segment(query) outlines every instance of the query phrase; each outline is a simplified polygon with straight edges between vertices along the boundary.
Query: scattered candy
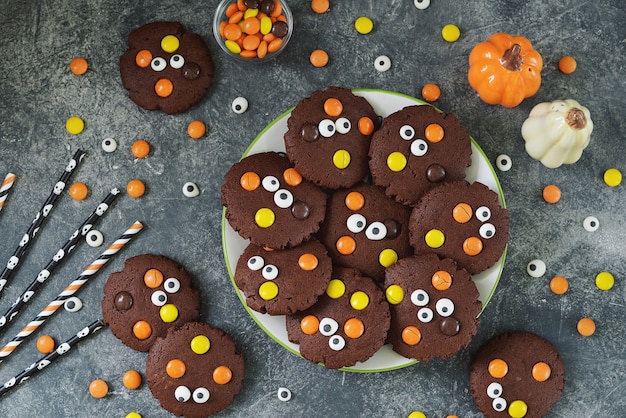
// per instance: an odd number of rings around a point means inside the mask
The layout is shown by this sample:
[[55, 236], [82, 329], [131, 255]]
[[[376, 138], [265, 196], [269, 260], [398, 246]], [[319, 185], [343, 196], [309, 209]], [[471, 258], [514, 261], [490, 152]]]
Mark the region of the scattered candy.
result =
[[558, 295], [559, 295], [565, 294], [569, 287], [569, 283], [567, 279], [565, 277], [561, 276], [556, 276], [550, 280], [550, 288], [552, 292]]
[[88, 68], [88, 64], [86, 60], [82, 57], [78, 57], [73, 59], [70, 63], [70, 70], [73, 74], [77, 75], [81, 75], [85, 73], [86, 72]]
[[104, 238], [102, 233], [100, 231], [96, 230], [90, 230], [85, 237], [85, 239], [87, 243], [90, 247], [97, 247], [101, 246], [104, 242]]
[[614, 281], [615, 283], [614, 277], [611, 273], [604, 271], [597, 274], [595, 280], [596, 286], [601, 290], [610, 290], [614, 285]]
[[460, 36], [460, 30], [456, 25], [452, 24], [446, 24], [442, 29], [441, 33], [444, 40], [448, 42], [454, 42], [458, 40]]
[[500, 154], [496, 159], [496, 165], [499, 170], [505, 172], [510, 170], [512, 166], [512, 162], [511, 157], [505, 154]]
[[183, 185], [183, 194], [187, 197], [195, 197], [199, 195], [200, 194], [200, 190], [196, 184], [191, 182], [188, 182]]
[[127, 192], [130, 196], [134, 198], [138, 198], [144, 195], [146, 188], [145, 184], [140, 180], [136, 179], [129, 181], [127, 185]]
[[138, 371], [134, 370], [129, 370], [124, 373], [122, 380], [125, 387], [132, 390], [137, 389], [141, 385], [142, 379], [141, 375]]
[[107, 138], [103, 140], [101, 145], [103, 150], [108, 153], [112, 153], [113, 152], [117, 149], [117, 145], [116, 141], [112, 138]]
[[97, 380], [92, 381], [89, 387], [89, 391], [92, 397], [99, 399], [103, 398], [107, 395], [108, 391], [108, 384], [104, 380], [100, 379], [95, 379]]
[[551, 184], [544, 187], [542, 194], [544, 200], [548, 203], [554, 204], [558, 202], [560, 200], [561, 196], [561, 191], [559, 187], [555, 185]]
[[329, 61], [329, 57], [326, 51], [319, 49], [315, 49], [317, 50], [312, 51], [309, 58], [312, 65], [319, 68], [327, 65]]
[[82, 308], [83, 304], [81, 300], [77, 297], [76, 296], [72, 296], [67, 299], [64, 303], [64, 307], [66, 311], [71, 312], [76, 312]]
[[422, 96], [425, 100], [429, 102], [433, 102], [437, 100], [440, 96], [441, 92], [440, 87], [437, 85], [432, 83], [428, 83], [423, 86], [422, 91]]
[[586, 231], [590, 232], [594, 232], [598, 229], [600, 224], [598, 219], [594, 216], [587, 216], [583, 221], [583, 226]]
[[408, 418], [426, 418], [426, 416], [423, 412], [419, 411], [412, 411], [408, 416]]
[[131, 151], [134, 157], [139, 158], [144, 158], [149, 154], [150, 150], [150, 144], [146, 141], [142, 139], [138, 139], [140, 140], [137, 140], [132, 144]]
[[125, 417], [126, 418], [142, 418], [142, 416], [138, 413], [133, 411], [133, 412], [128, 413]]
[[391, 61], [389, 57], [385, 55], [380, 55], [375, 59], [374, 64], [375, 69], [380, 72], [384, 72], [388, 71], [391, 67]]
[[418, 9], [423, 10], [429, 7], [430, 3], [430, 0], [414, 0], [414, 6]]
[[537, 278], [541, 277], [545, 274], [546, 270], [546, 267], [545, 262], [539, 259], [535, 259], [531, 261], [530, 261], [527, 266], [527, 273], [532, 277]]
[[606, 170], [603, 177], [604, 181], [607, 185], [611, 187], [615, 187], [621, 184], [622, 179], [622, 175], [620, 171], [615, 168], [611, 168]]
[[576, 60], [572, 56], [568, 56], [566, 55], [561, 58], [558, 63], [558, 67], [561, 72], [565, 74], [570, 74], [574, 72], [576, 70], [577, 64]]
[[80, 182], [75, 182], [70, 186], [69, 193], [71, 197], [75, 200], [80, 201], [84, 200], [87, 196], [89, 191], [88, 188], [84, 183]]
[[191, 122], [190, 122], [187, 128], [187, 132], [190, 137], [196, 139], [198, 139], [204, 136], [206, 132], [206, 127], [205, 123], [199, 120], [195, 120]]
[[40, 353], [44, 354], [48, 354], [52, 352], [54, 350], [55, 344], [54, 340], [51, 336], [45, 335], [43, 335], [38, 338], [36, 343], [37, 349]]
[[240, 114], [244, 113], [248, 108], [248, 100], [241, 96], [234, 99], [231, 105], [231, 108], [235, 113]]
[[84, 130], [84, 122], [81, 118], [76, 116], [71, 116], [73, 117], [68, 118], [66, 122], [66, 130], [71, 134], [76, 135], [80, 133]]
[[290, 400], [292, 396], [292, 395], [291, 391], [287, 388], [283, 387], [279, 387], [277, 392], [277, 396], [280, 401], [286, 402]]
[[357, 18], [354, 25], [358, 33], [362, 34], [366, 34], [370, 33], [373, 29], [374, 24], [372, 20], [369, 18], [364, 16], [360, 16], [362, 17]]
[[595, 333], [596, 327], [595, 322], [590, 318], [583, 318], [578, 321], [577, 326], [577, 330], [580, 334], [581, 335], [587, 337], [592, 335]]
[[330, 7], [330, 3], [329, 0], [312, 0], [311, 3], [311, 7], [314, 12], [320, 14], [322, 14], [328, 11]]

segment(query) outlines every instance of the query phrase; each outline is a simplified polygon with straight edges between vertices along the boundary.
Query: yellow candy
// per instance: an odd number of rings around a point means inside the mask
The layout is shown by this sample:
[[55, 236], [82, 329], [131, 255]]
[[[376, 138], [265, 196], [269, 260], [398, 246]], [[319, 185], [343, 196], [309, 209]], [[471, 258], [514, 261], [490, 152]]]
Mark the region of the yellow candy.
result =
[[604, 174], [604, 181], [607, 185], [611, 187], [615, 187], [621, 184], [622, 179], [622, 175], [620, 171], [618, 169], [614, 168], [609, 168], [611, 169], [606, 170]]
[[71, 134], [76, 135], [82, 132], [84, 128], [84, 121], [80, 118], [76, 116], [71, 116], [66, 122], [66, 130]]
[[278, 294], [279, 289], [275, 282], [270, 281], [265, 281], [267, 282], [262, 283], [260, 287], [259, 288], [259, 294], [263, 300], [271, 300], [275, 298]]
[[127, 414], [125, 418], [142, 418], [142, 417], [139, 413], [135, 412], [131, 412]]
[[255, 17], [258, 15], [259, 11], [259, 9], [255, 8], [249, 8], [245, 10], [243, 18], [244, 20], [250, 17]]
[[598, 273], [595, 279], [596, 286], [600, 289], [603, 290], [609, 290], [613, 287], [614, 283], [614, 277], [611, 273], [604, 271], [599, 273]]
[[398, 254], [392, 249], [387, 248], [380, 252], [379, 257], [379, 262], [384, 268], [389, 267], [397, 262], [398, 258]]
[[334, 153], [333, 158], [333, 163], [336, 167], [340, 169], [344, 169], [348, 167], [351, 159], [350, 154], [347, 150], [338, 150]]
[[405, 156], [401, 153], [396, 151], [391, 153], [387, 158], [387, 165], [391, 171], [396, 172], [400, 172], [405, 168], [407, 164], [407, 160]]
[[443, 39], [447, 41], [448, 42], [454, 42], [458, 40], [460, 36], [460, 30], [456, 25], [452, 24], [448, 24], [443, 27], [441, 32], [442, 34]]
[[267, 228], [273, 225], [275, 221], [275, 214], [271, 209], [267, 208], [261, 208], [256, 212], [255, 217], [255, 222], [259, 227], [263, 228]]
[[176, 306], [172, 304], [164, 304], [160, 309], [159, 313], [161, 318], [163, 322], [168, 323], [174, 322], [178, 317], [179, 314]]
[[396, 305], [402, 302], [404, 298], [404, 291], [402, 287], [398, 285], [394, 284], [389, 286], [386, 290], [386, 298], [389, 303]]
[[197, 354], [204, 354], [209, 351], [210, 347], [210, 341], [207, 336], [202, 335], [198, 335], [191, 340], [190, 346], [193, 352]]
[[409, 414], [408, 418], [426, 418], [426, 415], [423, 413], [419, 411], [414, 411]]
[[369, 304], [369, 296], [365, 293], [361, 291], [356, 291], [351, 295], [350, 302], [351, 306], [356, 310], [362, 310], [366, 308]]
[[271, 18], [269, 16], [265, 16], [261, 18], [260, 23], [260, 32], [264, 35], [269, 34], [273, 26]]
[[327, 287], [326, 293], [329, 297], [333, 299], [337, 299], [344, 295], [345, 291], [345, 286], [344, 282], [339, 279], [332, 279], [329, 283]]
[[177, 37], [173, 35], [167, 35], [161, 39], [161, 47], [165, 52], [172, 53], [179, 49], [179, 41]]
[[513, 418], [522, 418], [527, 414], [528, 408], [526, 403], [520, 400], [515, 400], [509, 405], [508, 414]]
[[366, 34], [370, 33], [373, 29], [373, 22], [370, 18], [363, 16], [360, 17], [355, 20], [355, 28], [359, 34]]
[[235, 41], [231, 40], [226, 40], [225, 43], [226, 48], [231, 52], [235, 54], [239, 54], [241, 52], [241, 48]]
[[445, 236], [442, 231], [436, 229], [432, 229], [426, 233], [425, 237], [425, 241], [427, 245], [431, 248], [440, 248], [444, 244], [445, 240]]

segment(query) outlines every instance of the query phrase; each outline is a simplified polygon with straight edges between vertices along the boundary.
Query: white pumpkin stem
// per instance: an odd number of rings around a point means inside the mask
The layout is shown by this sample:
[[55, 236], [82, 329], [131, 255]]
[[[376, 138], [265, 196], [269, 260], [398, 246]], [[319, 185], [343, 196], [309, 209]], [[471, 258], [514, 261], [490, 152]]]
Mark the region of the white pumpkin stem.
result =
[[566, 116], [566, 120], [569, 126], [573, 129], [581, 130], [585, 128], [587, 124], [587, 120], [584, 112], [580, 109], [573, 107], [567, 112]]

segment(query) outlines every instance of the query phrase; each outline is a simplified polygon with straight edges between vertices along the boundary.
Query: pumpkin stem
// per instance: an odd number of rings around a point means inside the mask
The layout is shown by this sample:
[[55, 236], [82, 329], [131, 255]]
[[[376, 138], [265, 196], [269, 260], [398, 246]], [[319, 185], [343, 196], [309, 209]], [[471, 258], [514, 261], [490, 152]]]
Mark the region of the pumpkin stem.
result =
[[521, 55], [521, 46], [518, 44], [513, 44], [511, 48], [505, 51], [504, 56], [499, 60], [504, 68], [510, 71], [519, 71], [523, 63]]
[[583, 111], [580, 109], [573, 107], [567, 112], [566, 116], [566, 120], [569, 126], [573, 129], [579, 130], [585, 128], [587, 124], [587, 120]]

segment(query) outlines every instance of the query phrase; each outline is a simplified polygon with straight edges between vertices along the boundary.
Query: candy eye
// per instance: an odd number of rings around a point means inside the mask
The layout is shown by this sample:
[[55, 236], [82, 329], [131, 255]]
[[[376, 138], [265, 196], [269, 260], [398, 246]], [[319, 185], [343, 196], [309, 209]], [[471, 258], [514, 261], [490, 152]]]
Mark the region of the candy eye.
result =
[[430, 0], [414, 0], [414, 6], [418, 9], [423, 10], [429, 7], [430, 3]]
[[329, 345], [331, 349], [335, 351], [339, 351], [343, 349], [345, 346], [345, 340], [342, 336], [338, 335], [333, 335], [329, 340]]
[[417, 316], [420, 321], [424, 323], [429, 323], [427, 322], [433, 321], [432, 320], [434, 316], [433, 311], [429, 308], [424, 307], [419, 310]]
[[428, 304], [429, 300], [429, 296], [426, 291], [422, 289], [418, 289], [414, 291], [413, 291], [411, 295], [411, 301], [414, 305], [419, 306], [425, 306]]
[[413, 127], [409, 125], [405, 125], [400, 128], [399, 133], [402, 139], [407, 140], [412, 140], [415, 135], [415, 131]]
[[64, 308], [69, 312], [76, 312], [82, 308], [83, 304], [81, 300], [77, 297], [74, 296], [69, 298], [64, 302]]
[[167, 293], [175, 293], [179, 291], [181, 286], [180, 282], [178, 279], [174, 278], [168, 278], [164, 283], [164, 287]]
[[366, 219], [363, 215], [359, 214], [352, 214], [347, 220], [347, 226], [350, 231], [354, 233], [357, 233], [362, 232], [366, 225]]
[[197, 403], [206, 403], [209, 399], [210, 395], [209, 390], [203, 387], [198, 387], [200, 388], [195, 389], [192, 396], [193, 400]]
[[366, 231], [366, 236], [368, 239], [377, 241], [385, 238], [387, 234], [387, 229], [385, 225], [381, 222], [374, 222], [369, 225]]
[[103, 140], [101, 145], [103, 150], [108, 153], [112, 153], [113, 152], [117, 149], [117, 145], [116, 141], [112, 138], [107, 138]]
[[335, 123], [336, 131], [341, 134], [345, 134], [349, 132], [351, 128], [351, 123], [347, 118], [343, 117], [338, 119]]
[[195, 183], [189, 182], [188, 182], [183, 185], [183, 194], [187, 197], [195, 197], [199, 195], [200, 191], [198, 187]]
[[412, 155], [420, 157], [426, 154], [428, 150], [428, 145], [425, 140], [419, 139], [412, 142], [410, 150]]
[[248, 100], [243, 97], [238, 97], [233, 100], [233, 101], [231, 105], [231, 108], [235, 113], [240, 114], [244, 113], [248, 108]]
[[267, 176], [263, 178], [262, 183], [263, 188], [269, 192], [275, 192], [279, 189], [280, 185], [279, 181], [276, 177], [272, 176]]
[[176, 399], [180, 402], [187, 402], [191, 397], [191, 393], [189, 389], [185, 386], [178, 386], [175, 390], [175, 395]]
[[337, 332], [338, 328], [338, 324], [335, 320], [331, 318], [325, 317], [320, 321], [319, 328], [321, 334], [325, 336], [329, 336], [333, 335]]
[[494, 236], [496, 231], [494, 225], [490, 223], [485, 223], [480, 227], [479, 232], [480, 236], [483, 238], [488, 239]]
[[454, 311], [454, 304], [451, 299], [446, 298], [442, 298], [436, 302], [436, 310], [441, 316], [446, 317], [451, 316]]
[[181, 68], [184, 64], [185, 62], [184, 58], [180, 55], [178, 54], [174, 54], [170, 59], [170, 66], [176, 69], [177, 69]]
[[495, 399], [501, 396], [503, 390], [502, 385], [496, 382], [492, 382], [487, 388], [487, 393], [490, 398]]
[[248, 259], [247, 265], [250, 270], [257, 271], [261, 269], [264, 265], [264, 259], [260, 256], [254, 256]]
[[384, 55], [380, 55], [382, 56], [377, 57], [374, 63], [375, 69], [380, 72], [384, 72], [388, 71], [391, 67], [391, 61], [389, 57]]
[[599, 227], [599, 221], [596, 217], [592, 216], [589, 216], [584, 219], [583, 224], [584, 229], [589, 232], [595, 232]]
[[288, 208], [293, 204], [294, 200], [293, 196], [291, 192], [285, 189], [279, 189], [274, 195], [274, 201], [276, 205], [280, 208]]
[[496, 159], [496, 165], [498, 169], [505, 172], [510, 170], [512, 166], [512, 162], [511, 158], [507, 155], [505, 154], [500, 154]]
[[491, 212], [489, 208], [485, 206], [480, 206], [476, 211], [476, 216], [479, 221], [484, 222], [490, 219], [491, 215]]
[[492, 405], [493, 409], [498, 412], [501, 412], [505, 410], [507, 406], [507, 404], [506, 400], [500, 397], [493, 399]]
[[158, 57], [157, 57], [152, 60], [150, 65], [151, 65], [152, 70], [159, 72], [164, 70], [166, 68], [167, 64], [166, 60], [162, 58]]
[[94, 230], [90, 230], [87, 234], [85, 238], [87, 243], [90, 247], [98, 247], [102, 245], [104, 241], [104, 239], [103, 235], [100, 231]]
[[151, 300], [154, 305], [159, 307], [165, 305], [167, 301], [167, 297], [166, 293], [160, 290], [154, 292], [151, 296]]
[[290, 400], [292, 396], [292, 395], [291, 391], [287, 388], [283, 387], [279, 387], [277, 392], [277, 396], [280, 401], [286, 402]]
[[530, 261], [527, 266], [527, 272], [531, 277], [538, 278], [544, 275], [546, 271], [546, 265], [544, 261], [537, 259]]
[[266, 280], [271, 280], [275, 279], [278, 275], [279, 272], [277, 267], [273, 265], [269, 264], [263, 268], [262, 275]]
[[318, 126], [318, 130], [321, 135], [326, 138], [330, 137], [334, 134], [336, 129], [335, 125], [332, 120], [329, 119], [325, 119], [320, 122]]

